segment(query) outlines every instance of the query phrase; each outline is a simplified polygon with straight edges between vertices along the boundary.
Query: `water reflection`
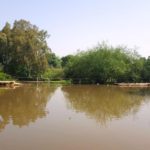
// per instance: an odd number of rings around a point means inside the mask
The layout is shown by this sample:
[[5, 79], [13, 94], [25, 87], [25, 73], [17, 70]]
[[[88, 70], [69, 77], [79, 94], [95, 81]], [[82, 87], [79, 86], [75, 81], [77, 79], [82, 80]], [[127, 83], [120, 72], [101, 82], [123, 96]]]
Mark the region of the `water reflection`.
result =
[[10, 89], [6, 91], [2, 90], [0, 94], [0, 130], [5, 128], [5, 126], [11, 122], [14, 124], [12, 125], [16, 125], [20, 127], [26, 125], [27, 125], [31, 122], [35, 122], [38, 118], [42, 118], [42, 117], [46, 116], [47, 112], [45, 109], [46, 109], [46, 105], [48, 101], [54, 92], [56, 88], [54, 86], [52, 87], [48, 85], [41, 84], [39, 85], [28, 85], [18, 88], [14, 90]]
[[123, 89], [116, 87], [96, 86], [73, 86], [67, 87], [67, 86], [62, 88], [63, 91], [65, 96], [68, 101], [68, 105], [73, 109], [74, 109], [78, 112], [84, 112], [88, 117], [93, 118], [97, 121], [104, 125], [109, 121], [115, 118], [117, 119], [132, 113], [136, 113], [144, 100], [145, 100], [143, 95], [141, 94], [136, 94], [139, 92], [132, 92], [135, 94], [132, 94], [128, 91], [134, 91], [134, 89]]
[[145, 88], [147, 87], [143, 88], [134, 88], [134, 90], [127, 91], [131, 94], [144, 96], [149, 97], [150, 97], [150, 88], [149, 87]]

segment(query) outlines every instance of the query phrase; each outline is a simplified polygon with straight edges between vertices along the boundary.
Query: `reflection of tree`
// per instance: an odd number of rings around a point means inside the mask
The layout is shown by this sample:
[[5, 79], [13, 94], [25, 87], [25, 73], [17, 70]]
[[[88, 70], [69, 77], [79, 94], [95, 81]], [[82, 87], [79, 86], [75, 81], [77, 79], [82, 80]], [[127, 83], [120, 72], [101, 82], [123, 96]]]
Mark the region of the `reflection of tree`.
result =
[[133, 90], [129, 92], [132, 94], [140, 95], [144, 96], [148, 96], [149, 98], [150, 94], [150, 87], [145, 87], [143, 88], [136, 88]]
[[127, 91], [116, 87], [108, 87], [102, 86], [104, 87], [98, 86], [78, 86], [68, 87], [67, 86], [62, 88], [63, 92], [64, 90], [64, 95], [65, 95], [69, 102], [69, 106], [76, 110], [76, 111], [83, 112], [88, 116], [95, 119], [102, 124], [104, 124], [109, 120], [113, 118], [119, 118], [126, 115], [130, 113], [135, 113], [138, 109], [143, 99], [142, 95], [137, 95], [128, 93]]
[[18, 88], [14, 90], [9, 90], [6, 92], [2, 94], [0, 94], [0, 129], [4, 128], [9, 122], [10, 121], [12, 121], [13, 124], [16, 125], [20, 126], [27, 125], [31, 122], [33, 122], [40, 118], [44, 117], [46, 114], [47, 113], [45, 109], [46, 107], [46, 105], [51, 95], [54, 93], [55, 87], [51, 87], [48, 85], [40, 84], [38, 87], [34, 85], [26, 85], [22, 87]]

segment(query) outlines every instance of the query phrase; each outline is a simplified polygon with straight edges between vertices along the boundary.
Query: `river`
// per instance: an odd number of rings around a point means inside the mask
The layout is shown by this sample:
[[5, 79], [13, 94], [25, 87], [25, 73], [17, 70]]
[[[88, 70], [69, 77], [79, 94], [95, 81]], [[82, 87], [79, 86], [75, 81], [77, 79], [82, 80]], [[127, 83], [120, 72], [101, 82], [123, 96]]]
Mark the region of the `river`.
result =
[[112, 86], [88, 85], [74, 85], [60, 86], [45, 84], [28, 84], [15, 89], [0, 89], [0, 150], [146, 150], [150, 149], [150, 88], [123, 88]]

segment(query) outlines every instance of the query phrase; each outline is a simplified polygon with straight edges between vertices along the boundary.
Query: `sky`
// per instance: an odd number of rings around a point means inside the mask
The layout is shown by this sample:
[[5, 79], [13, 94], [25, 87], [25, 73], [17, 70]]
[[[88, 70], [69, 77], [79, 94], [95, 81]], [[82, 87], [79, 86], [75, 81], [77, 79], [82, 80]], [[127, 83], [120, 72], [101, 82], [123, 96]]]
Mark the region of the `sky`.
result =
[[107, 41], [111, 45], [115, 46], [119, 45], [123, 45], [137, 50], [140, 55], [146, 57], [150, 55], [150, 0], [0, 0], [0, 30], [4, 26], [6, 22], [13, 24], [14, 20], [25, 19], [36, 25], [41, 29], [47, 30], [50, 36], [47, 40], [49, 46], [56, 55], [60, 57], [70, 54], [75, 54], [77, 50], [86, 50], [95, 46], [103, 41]]

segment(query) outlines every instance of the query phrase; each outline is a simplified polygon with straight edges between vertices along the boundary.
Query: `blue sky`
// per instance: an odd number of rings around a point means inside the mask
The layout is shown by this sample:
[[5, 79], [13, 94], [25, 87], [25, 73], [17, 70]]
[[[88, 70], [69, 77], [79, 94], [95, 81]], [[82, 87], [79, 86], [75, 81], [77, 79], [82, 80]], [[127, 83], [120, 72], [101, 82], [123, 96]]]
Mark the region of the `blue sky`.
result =
[[137, 50], [142, 56], [146, 56], [150, 55], [150, 0], [11, 0], [0, 0], [1, 7], [0, 12], [0, 28], [2, 28], [7, 20], [9, 22], [12, 24], [15, 20], [24, 19], [28, 20], [33, 24], [37, 25], [41, 29], [46, 29], [51, 36], [47, 41], [49, 46], [58, 56], [62, 56], [75, 53], [78, 49], [85, 50], [94, 46], [99, 42], [103, 41], [107, 41], [114, 46], [119, 45], [125, 45], [131, 48], [137, 48]]

